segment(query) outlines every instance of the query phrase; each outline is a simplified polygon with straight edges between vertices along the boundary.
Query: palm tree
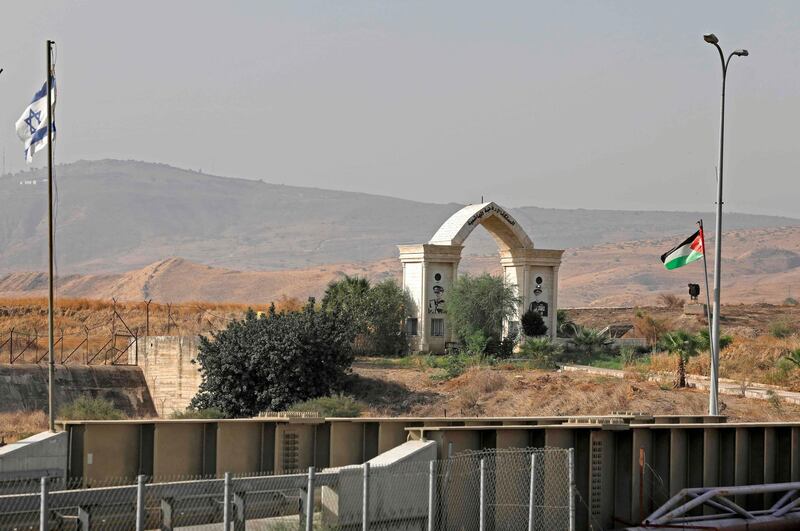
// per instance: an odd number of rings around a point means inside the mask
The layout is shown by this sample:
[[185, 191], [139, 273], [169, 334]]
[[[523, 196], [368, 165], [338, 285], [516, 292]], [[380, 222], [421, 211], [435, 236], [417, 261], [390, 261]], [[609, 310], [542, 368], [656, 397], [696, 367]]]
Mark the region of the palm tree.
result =
[[678, 354], [677, 379], [675, 386], [679, 388], [686, 387], [686, 363], [690, 357], [695, 356], [704, 345], [707, 346], [707, 340], [682, 330], [673, 332], [670, 332], [664, 335], [661, 342], [662, 346], [671, 353]]
[[585, 358], [590, 358], [609, 349], [613, 343], [613, 339], [607, 336], [596, 329], [579, 327], [581, 328], [576, 329], [574, 336], [570, 340], [572, 347]]

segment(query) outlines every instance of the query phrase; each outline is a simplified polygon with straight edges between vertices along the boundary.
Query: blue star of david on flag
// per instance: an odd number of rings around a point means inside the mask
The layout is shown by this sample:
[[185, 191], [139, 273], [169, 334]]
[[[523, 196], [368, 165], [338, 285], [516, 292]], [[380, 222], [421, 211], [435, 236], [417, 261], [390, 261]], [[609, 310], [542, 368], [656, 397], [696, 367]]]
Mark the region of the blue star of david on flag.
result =
[[[24, 144], [26, 162], [31, 163], [35, 153], [45, 148], [48, 144], [48, 112], [54, 112], [56, 99], [55, 78], [51, 76], [51, 110], [47, 110], [47, 83], [35, 94], [31, 102], [16, 123], [17, 134]], [[54, 118], [52, 136], [55, 140], [56, 129]]]
[[[25, 123], [29, 126], [31, 136], [38, 129], [38, 125], [42, 123], [41, 118], [42, 111], [34, 112], [34, 110], [30, 108], [28, 117], [24, 119]], [[32, 123], [35, 119], [37, 123], [35, 125]]]

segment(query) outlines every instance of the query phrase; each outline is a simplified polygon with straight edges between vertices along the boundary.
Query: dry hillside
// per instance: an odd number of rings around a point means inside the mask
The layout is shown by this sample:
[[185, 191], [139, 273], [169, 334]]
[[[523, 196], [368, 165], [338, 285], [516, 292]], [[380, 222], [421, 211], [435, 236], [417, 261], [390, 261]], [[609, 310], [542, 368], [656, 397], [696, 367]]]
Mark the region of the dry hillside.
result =
[[[304, 269], [285, 269], [277, 271], [245, 271], [212, 267], [179, 258], [171, 258], [121, 274], [68, 275], [58, 279], [58, 294], [63, 297], [107, 299], [115, 296], [118, 300], [137, 301], [152, 299], [162, 302], [206, 301], [263, 304], [284, 295], [305, 299], [310, 296], [320, 297], [328, 283], [346, 274], [364, 276], [374, 281], [389, 277], [400, 278], [401, 270], [398, 259], [325, 265]], [[559, 303], [563, 307], [588, 306], [630, 306], [656, 303], [659, 294], [666, 293], [685, 295], [688, 282], [703, 283], [702, 263], [696, 263], [676, 271], [665, 271], [659, 260], [659, 255], [677, 243], [675, 237], [656, 240], [630, 241], [565, 251], [560, 277]], [[725, 273], [723, 285], [723, 303], [780, 303], [789, 297], [800, 298], [800, 227], [731, 231], [725, 239]], [[47, 286], [45, 273], [10, 273], [0, 279], [0, 297], [45, 296]], [[465, 256], [461, 268], [462, 272], [500, 272], [499, 259], [495, 256]]]

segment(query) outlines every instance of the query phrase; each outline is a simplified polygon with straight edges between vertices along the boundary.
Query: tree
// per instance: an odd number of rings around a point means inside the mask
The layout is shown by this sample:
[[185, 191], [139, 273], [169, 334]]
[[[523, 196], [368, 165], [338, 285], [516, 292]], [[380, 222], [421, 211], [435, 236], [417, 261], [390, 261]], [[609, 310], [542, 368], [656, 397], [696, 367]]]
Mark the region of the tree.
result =
[[514, 287], [506, 282], [503, 277], [486, 274], [475, 276], [466, 274], [457, 278], [452, 284], [445, 305], [450, 325], [457, 336], [463, 341], [477, 332], [482, 332], [487, 339], [493, 338], [499, 341], [502, 337], [502, 322], [516, 314], [518, 302]]
[[367, 279], [356, 276], [345, 275], [343, 279], [331, 282], [326, 289], [322, 299], [322, 306], [325, 311], [336, 314], [347, 321], [353, 328], [353, 334], [365, 334], [368, 328], [369, 298], [370, 284]]
[[708, 339], [704, 340], [701, 335], [694, 335], [682, 330], [666, 333], [661, 340], [660, 344], [663, 349], [678, 355], [677, 376], [676, 387], [686, 387], [686, 377], [685, 366], [689, 357], [695, 356], [704, 345], [708, 347]]
[[387, 279], [372, 286], [368, 293], [367, 333], [372, 347], [379, 354], [403, 355], [407, 349], [406, 336], [404, 322], [406, 315], [406, 295], [394, 279]]
[[277, 313], [273, 305], [267, 315], [258, 316], [251, 309], [243, 320], [232, 321], [226, 329], [212, 334], [210, 338], [201, 336], [197, 359], [202, 379], [197, 395], [192, 399], [191, 407], [195, 409], [216, 408], [229, 417], [248, 417], [269, 410], [283, 410], [296, 402], [329, 395], [340, 390], [353, 359], [352, 348], [353, 334], [351, 326], [335, 312], [322, 311], [315, 308], [314, 300], [310, 299], [302, 311]]
[[542, 336], [546, 334], [548, 330], [540, 313], [534, 310], [530, 309], [524, 313], [521, 319], [522, 328], [525, 335], [531, 337]]
[[344, 279], [329, 284], [322, 301], [322, 308], [328, 313], [336, 313], [352, 327], [354, 335], [359, 337], [372, 350], [379, 354], [400, 355], [407, 349], [404, 324], [406, 310], [406, 297], [402, 289], [394, 279], [387, 279], [374, 285], [364, 278], [346, 276]]

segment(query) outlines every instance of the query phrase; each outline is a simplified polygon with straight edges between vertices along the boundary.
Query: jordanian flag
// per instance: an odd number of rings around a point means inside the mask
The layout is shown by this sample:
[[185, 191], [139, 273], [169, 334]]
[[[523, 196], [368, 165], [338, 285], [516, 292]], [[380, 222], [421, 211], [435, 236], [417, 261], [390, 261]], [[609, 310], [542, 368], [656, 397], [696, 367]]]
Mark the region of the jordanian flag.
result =
[[702, 229], [700, 229], [684, 241], [674, 248], [668, 251], [661, 256], [661, 260], [667, 270], [673, 270], [695, 261], [700, 260], [704, 254], [704, 239]]

